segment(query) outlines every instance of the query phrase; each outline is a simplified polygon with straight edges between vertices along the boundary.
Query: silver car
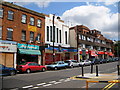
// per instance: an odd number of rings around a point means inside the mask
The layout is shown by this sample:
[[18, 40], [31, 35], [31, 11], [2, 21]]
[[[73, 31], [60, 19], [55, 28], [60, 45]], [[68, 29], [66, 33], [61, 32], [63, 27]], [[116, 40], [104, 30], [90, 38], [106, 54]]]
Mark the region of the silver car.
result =
[[68, 67], [72, 67], [71, 68], [79, 66], [79, 62], [78, 64], [77, 60], [66, 60], [65, 63], [68, 63]]
[[91, 61], [87, 60], [82, 60], [79, 64], [80, 66], [85, 65], [90, 65], [91, 63]]

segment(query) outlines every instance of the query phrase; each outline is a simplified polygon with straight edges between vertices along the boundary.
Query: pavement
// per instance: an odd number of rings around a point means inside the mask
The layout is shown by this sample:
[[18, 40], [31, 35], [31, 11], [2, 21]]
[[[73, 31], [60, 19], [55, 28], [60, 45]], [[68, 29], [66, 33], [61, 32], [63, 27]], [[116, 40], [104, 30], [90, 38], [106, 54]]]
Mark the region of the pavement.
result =
[[85, 73], [84, 76], [80, 75], [75, 76], [71, 77], [70, 78], [70, 79], [77, 80], [92, 80], [93, 82], [93, 80], [97, 81], [95, 80], [100, 81], [105, 81], [118, 80], [120, 77], [120, 75], [117, 75], [117, 72], [112, 72], [114, 73], [103, 73], [105, 74], [99, 73], [97, 77], [96, 74], [97, 73], [91, 73], [93, 74], [89, 73]]

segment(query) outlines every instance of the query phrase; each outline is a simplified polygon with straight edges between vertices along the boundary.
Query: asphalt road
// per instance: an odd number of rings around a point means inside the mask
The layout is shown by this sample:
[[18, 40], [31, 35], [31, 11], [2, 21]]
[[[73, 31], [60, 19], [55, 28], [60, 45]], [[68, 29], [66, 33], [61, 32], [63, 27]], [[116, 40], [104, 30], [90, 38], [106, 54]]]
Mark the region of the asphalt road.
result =
[[[84, 88], [85, 90], [86, 86], [86, 80], [77, 80], [71, 79], [69, 78], [77, 75], [81, 75], [82, 74], [81, 67], [75, 67], [77, 68], [73, 68], [58, 70], [54, 71], [54, 70], [43, 72], [36, 72], [28, 74], [24, 73], [25, 74], [18, 74], [14, 76], [7, 76], [3, 77], [3, 88], [18, 90], [20, 88], [32, 89], [53, 88], [67, 88], [72, 89], [77, 88], [75, 89]], [[117, 71], [117, 66], [118, 62], [113, 62], [109, 63], [103, 64], [98, 65], [99, 73], [112, 73]], [[89, 86], [89, 88], [103, 88], [107, 85], [109, 84], [106, 83], [90, 83]], [[84, 66], [84, 73], [90, 73], [91, 68], [90, 66], [86, 66], [85, 68]], [[118, 88], [118, 84], [116, 84], [112, 86], [115, 88]], [[96, 69], [95, 70], [96, 64], [94, 67], [93, 73], [95, 73]]]

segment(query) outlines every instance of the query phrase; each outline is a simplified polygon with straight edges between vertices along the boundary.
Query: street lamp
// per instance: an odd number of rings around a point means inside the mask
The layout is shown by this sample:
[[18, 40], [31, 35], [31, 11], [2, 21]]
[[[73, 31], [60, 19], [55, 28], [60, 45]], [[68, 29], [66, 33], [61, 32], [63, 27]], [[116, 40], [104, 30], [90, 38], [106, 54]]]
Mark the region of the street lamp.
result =
[[53, 63], [55, 61], [55, 57], [54, 48], [55, 36], [55, 29], [54, 22], [55, 14], [53, 14]]

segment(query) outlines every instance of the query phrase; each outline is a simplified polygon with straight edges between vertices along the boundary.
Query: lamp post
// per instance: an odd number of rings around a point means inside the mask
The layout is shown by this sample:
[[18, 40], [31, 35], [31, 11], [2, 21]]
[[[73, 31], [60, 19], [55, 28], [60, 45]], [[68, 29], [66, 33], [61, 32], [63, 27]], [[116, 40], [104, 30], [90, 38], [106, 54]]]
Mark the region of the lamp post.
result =
[[79, 50], [78, 49], [79, 39], [78, 35], [79, 37], [78, 32], [78, 24], [76, 27], [77, 39], [77, 61], [80, 62], [79, 59]]
[[54, 48], [55, 36], [55, 29], [54, 22], [55, 14], [53, 14], [53, 63], [55, 61], [55, 57]]

